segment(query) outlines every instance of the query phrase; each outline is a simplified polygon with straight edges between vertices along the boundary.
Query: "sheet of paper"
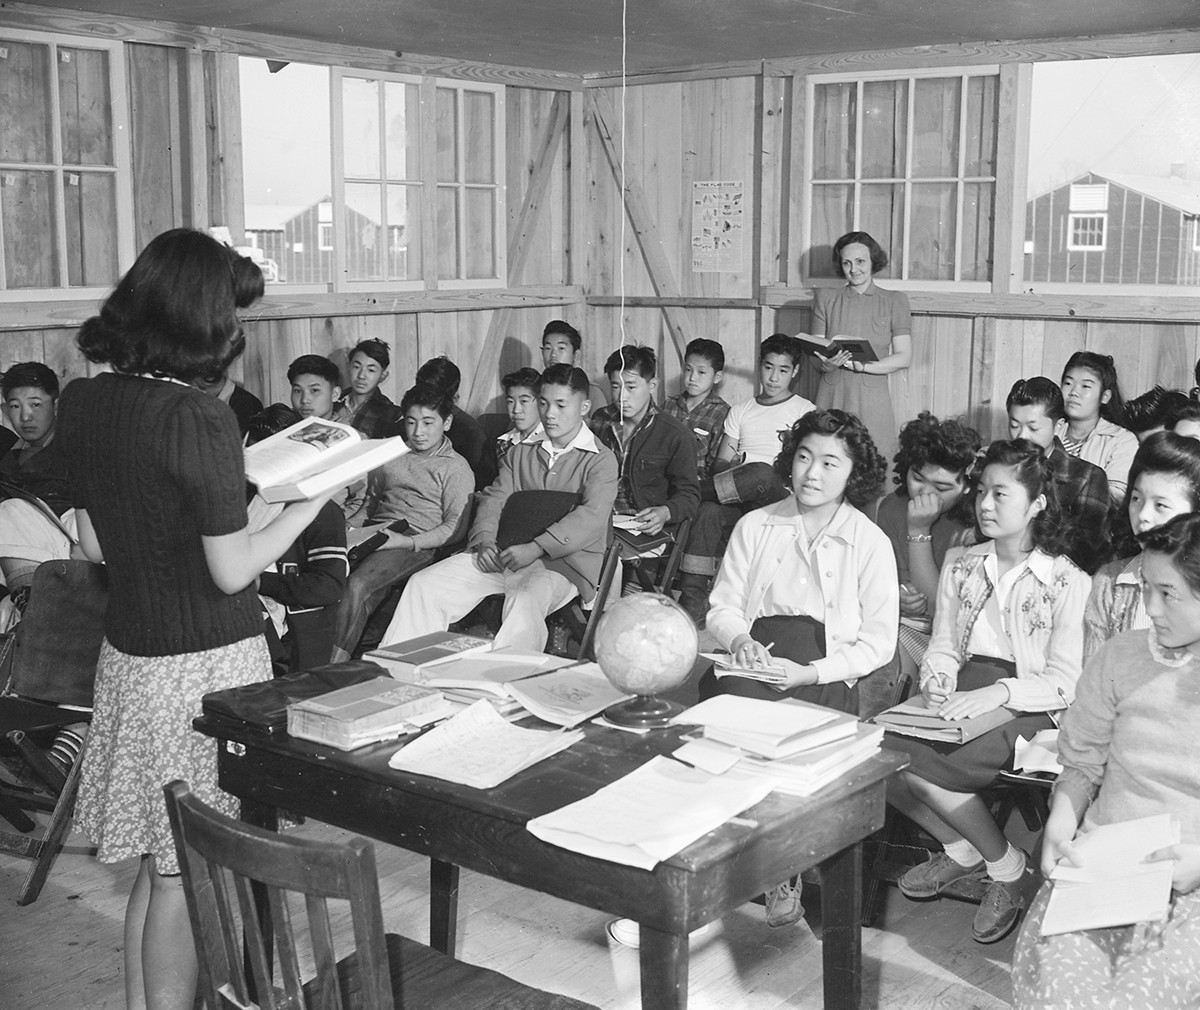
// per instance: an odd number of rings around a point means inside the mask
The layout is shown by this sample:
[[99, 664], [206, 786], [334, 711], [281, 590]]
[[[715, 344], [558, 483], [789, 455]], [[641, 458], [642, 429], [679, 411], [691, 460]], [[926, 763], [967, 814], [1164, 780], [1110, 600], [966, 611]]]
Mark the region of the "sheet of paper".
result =
[[615, 688], [595, 663], [583, 663], [524, 679], [508, 686], [509, 693], [534, 715], [543, 720], [568, 727], [574, 727], [612, 705], [632, 696]]
[[787, 736], [815, 728], [838, 718], [839, 712], [813, 705], [789, 704], [785, 701], [770, 701], [725, 694], [712, 697], [684, 711], [672, 721], [681, 725], [709, 725], [769, 735]]
[[589, 797], [528, 822], [528, 831], [545, 841], [584, 854], [649, 869], [764, 798], [771, 791], [771, 784], [734, 771], [716, 777], [659, 755], [646, 764]]
[[743, 756], [741, 749], [710, 740], [701, 738], [688, 741], [673, 752], [673, 756], [699, 769], [715, 775], [723, 774], [739, 762]]
[[1177, 843], [1179, 839], [1179, 828], [1168, 813], [1149, 817], [1098, 826], [1075, 839], [1074, 846], [1082, 865], [1076, 868], [1061, 861], [1051, 873], [1051, 879], [1090, 883], [1104, 883], [1119, 877], [1140, 874], [1145, 868], [1144, 858], [1150, 853]]
[[1015, 742], [1014, 755], [1014, 767], [1016, 771], [1033, 772], [1049, 772], [1057, 775], [1063, 770], [1058, 758], [1058, 728], [1039, 731], [1030, 741], [1019, 736]]
[[1103, 883], [1083, 883], [1066, 880], [1056, 880], [1041, 926], [1041, 935], [1046, 936], [1089, 929], [1106, 928], [1146, 921], [1159, 921], [1165, 916], [1169, 908], [1173, 863], [1151, 864], [1147, 872], [1112, 879]]

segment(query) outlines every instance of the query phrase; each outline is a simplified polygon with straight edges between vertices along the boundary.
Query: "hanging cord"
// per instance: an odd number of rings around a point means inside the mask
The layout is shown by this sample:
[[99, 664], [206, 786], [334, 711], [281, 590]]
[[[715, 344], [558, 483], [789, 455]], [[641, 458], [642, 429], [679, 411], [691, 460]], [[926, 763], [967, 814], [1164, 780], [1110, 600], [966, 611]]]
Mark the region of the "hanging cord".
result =
[[621, 88], [621, 109], [620, 113], [621, 131], [620, 174], [620, 214], [619, 279], [620, 291], [619, 318], [620, 346], [623, 347], [627, 342], [625, 330], [625, 307], [626, 289], [625, 266], [626, 223], [628, 213], [626, 203], [626, 147], [627, 143], [626, 122], [627, 62], [627, 22], [628, 0], [622, 0]]

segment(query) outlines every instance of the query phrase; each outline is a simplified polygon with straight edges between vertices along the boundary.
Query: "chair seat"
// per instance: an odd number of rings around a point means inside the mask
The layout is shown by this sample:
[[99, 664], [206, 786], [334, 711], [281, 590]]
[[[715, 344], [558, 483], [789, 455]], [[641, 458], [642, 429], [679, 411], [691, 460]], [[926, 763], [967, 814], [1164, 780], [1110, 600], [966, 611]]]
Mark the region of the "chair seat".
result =
[[0, 738], [15, 730], [32, 731], [90, 721], [92, 712], [75, 709], [67, 709], [54, 705], [8, 696], [0, 698]]
[[[597, 1010], [594, 1006], [576, 999], [540, 990], [516, 981], [499, 972], [460, 961], [409, 938], [390, 933], [385, 938], [396, 1009], [447, 1010]], [[347, 1010], [362, 1006], [358, 985], [357, 954], [352, 954], [339, 961], [337, 969], [339, 982]], [[311, 983], [305, 987], [306, 1001], [312, 1006], [320, 1006]]]

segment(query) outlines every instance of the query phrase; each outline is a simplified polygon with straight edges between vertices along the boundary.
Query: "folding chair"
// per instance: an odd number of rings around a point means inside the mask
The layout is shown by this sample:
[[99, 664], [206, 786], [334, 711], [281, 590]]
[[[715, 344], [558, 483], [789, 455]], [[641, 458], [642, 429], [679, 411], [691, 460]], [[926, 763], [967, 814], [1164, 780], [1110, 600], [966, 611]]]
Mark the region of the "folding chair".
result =
[[[244, 1010], [249, 1007], [396, 1010], [404, 1007], [455, 1010], [581, 1010], [589, 1004], [521, 984], [497, 972], [460, 961], [407, 938], [385, 933], [373, 846], [359, 837], [342, 844], [281, 836], [225, 817], [192, 796], [186, 784], [176, 780], [164, 787], [199, 963], [202, 996], [209, 1010]], [[348, 902], [351, 925], [335, 932], [329, 900]], [[306, 984], [301, 977], [300, 952], [303, 945], [310, 952], [318, 975]], [[278, 955], [280, 991], [273, 986], [272, 934]], [[243, 970], [243, 940], [253, 991]], [[256, 907], [255, 891], [265, 890], [266, 900]], [[305, 930], [296, 929], [292, 920], [307, 919]], [[348, 952], [338, 960], [339, 939]]]
[[[86, 742], [65, 773], [47, 757], [47, 747], [60, 727], [90, 720], [95, 671], [103, 635], [103, 619], [107, 598], [107, 575], [104, 567], [84, 561], [48, 561], [37, 569], [25, 615], [5, 645], [9, 676], [4, 695], [0, 696], [0, 732], [12, 754], [23, 759], [27, 774], [15, 784], [0, 783], [0, 814], [24, 835], [0, 830], [0, 849], [34, 859], [17, 900], [21, 906], [36, 901], [68, 829], [74, 804]], [[26, 810], [53, 811], [41, 837], [28, 835], [36, 827]]]

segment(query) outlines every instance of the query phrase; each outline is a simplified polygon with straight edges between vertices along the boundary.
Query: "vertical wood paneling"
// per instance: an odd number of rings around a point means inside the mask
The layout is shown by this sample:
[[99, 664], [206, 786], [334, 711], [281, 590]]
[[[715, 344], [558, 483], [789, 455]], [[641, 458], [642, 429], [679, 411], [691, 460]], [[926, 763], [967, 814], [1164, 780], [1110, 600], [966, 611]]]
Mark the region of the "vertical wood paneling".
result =
[[180, 172], [183, 143], [180, 132], [181, 110], [179, 104], [182, 51], [176, 48], [139, 44], [125, 46], [129, 94], [136, 248], [141, 249], [156, 235], [182, 223], [183, 213]]

